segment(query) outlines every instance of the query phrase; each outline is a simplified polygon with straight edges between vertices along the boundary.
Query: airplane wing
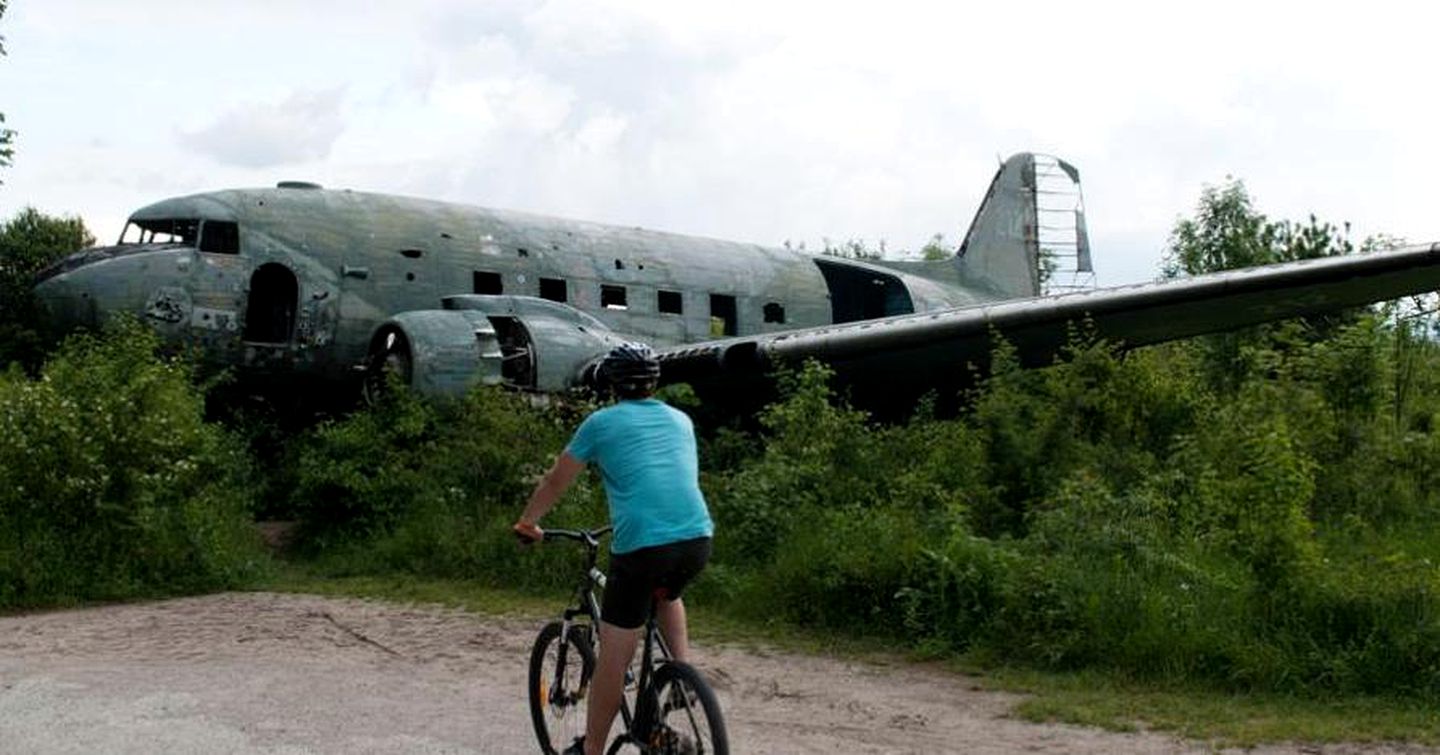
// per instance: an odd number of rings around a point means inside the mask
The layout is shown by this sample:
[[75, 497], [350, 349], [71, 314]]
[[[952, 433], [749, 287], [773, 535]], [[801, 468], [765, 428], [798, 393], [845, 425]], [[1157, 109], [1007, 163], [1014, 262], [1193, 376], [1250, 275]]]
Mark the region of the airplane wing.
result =
[[1024, 364], [1047, 364], [1067, 341], [1069, 324], [1088, 319], [1102, 337], [1133, 347], [1440, 290], [1440, 243], [1394, 250], [1324, 258], [1062, 295], [1034, 298], [674, 347], [661, 352], [664, 383], [688, 382], [707, 392], [741, 389], [780, 365], [795, 365], [812, 358], [828, 363], [845, 383], [867, 393], [916, 395], [926, 389], [963, 384], [969, 365], [987, 362], [993, 329], [1013, 344]]

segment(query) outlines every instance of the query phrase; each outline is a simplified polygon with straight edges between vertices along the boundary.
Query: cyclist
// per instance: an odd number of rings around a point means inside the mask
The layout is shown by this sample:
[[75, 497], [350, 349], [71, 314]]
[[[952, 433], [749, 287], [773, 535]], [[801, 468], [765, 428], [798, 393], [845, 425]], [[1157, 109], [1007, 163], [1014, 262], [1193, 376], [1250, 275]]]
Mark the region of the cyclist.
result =
[[698, 462], [694, 429], [688, 416], [653, 397], [660, 373], [659, 363], [649, 345], [627, 342], [611, 350], [601, 363], [600, 374], [619, 401], [588, 416], [536, 487], [513, 530], [522, 541], [531, 542], [544, 538], [538, 523], [591, 461], [599, 467], [605, 486], [614, 531], [609, 571], [601, 609], [599, 655], [589, 694], [586, 733], [566, 750], [566, 755], [601, 755], [621, 699], [625, 671], [634, 653], [653, 598], [658, 595], [656, 618], [674, 659], [687, 661], [688, 633], [681, 591], [709, 560], [713, 527], [698, 481]]

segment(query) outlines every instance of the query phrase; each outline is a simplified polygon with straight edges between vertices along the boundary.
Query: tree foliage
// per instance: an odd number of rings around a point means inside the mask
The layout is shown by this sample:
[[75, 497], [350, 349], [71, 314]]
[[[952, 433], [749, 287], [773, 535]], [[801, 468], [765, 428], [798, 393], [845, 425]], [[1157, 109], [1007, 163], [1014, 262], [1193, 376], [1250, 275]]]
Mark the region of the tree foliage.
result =
[[1222, 186], [1205, 186], [1194, 217], [1178, 221], [1172, 232], [1163, 270], [1166, 277], [1201, 274], [1261, 265], [1351, 253], [1354, 247], [1348, 238], [1348, 228], [1320, 222], [1312, 214], [1306, 223], [1271, 220], [1256, 210], [1243, 182], [1229, 178]]
[[941, 261], [949, 259], [955, 256], [954, 250], [946, 246], [943, 233], [935, 233], [920, 250], [921, 259], [925, 261]]
[[[4, 112], [0, 112], [0, 167], [7, 167], [12, 164], [13, 156], [13, 144], [15, 135], [14, 131], [4, 126], [5, 120]], [[0, 0], [0, 19], [4, 16], [9, 0]], [[0, 34], [0, 58], [7, 54], [4, 45], [4, 37]], [[0, 180], [1, 185], [4, 180]]]
[[34, 367], [42, 354], [42, 340], [38, 330], [37, 314], [32, 289], [36, 274], [52, 263], [77, 250], [93, 245], [95, 240], [79, 217], [51, 217], [29, 206], [0, 226], [0, 366], [15, 361]]
[[[1222, 186], [1205, 186], [1194, 217], [1180, 220], [1172, 231], [1163, 269], [1166, 278], [1204, 274], [1262, 265], [1349, 254], [1355, 249], [1348, 237], [1348, 226], [1337, 226], [1310, 216], [1305, 223], [1272, 220], [1256, 210], [1243, 182], [1229, 178]], [[1265, 356], [1276, 350], [1314, 342], [1335, 332], [1342, 325], [1355, 323], [1363, 310], [1358, 309], [1263, 325], [1197, 339], [1203, 355], [1199, 368], [1213, 387], [1232, 395], [1249, 375], [1271, 368]]]

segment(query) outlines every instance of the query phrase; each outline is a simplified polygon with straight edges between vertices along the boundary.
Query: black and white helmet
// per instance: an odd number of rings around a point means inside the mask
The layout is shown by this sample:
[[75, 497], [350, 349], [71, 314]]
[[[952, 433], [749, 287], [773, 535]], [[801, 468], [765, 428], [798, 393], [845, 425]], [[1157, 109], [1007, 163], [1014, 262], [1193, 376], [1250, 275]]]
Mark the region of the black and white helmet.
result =
[[639, 342], [627, 342], [613, 348], [601, 362], [599, 374], [603, 381], [615, 388], [626, 390], [642, 389], [653, 385], [660, 378], [660, 364], [653, 350], [649, 345]]

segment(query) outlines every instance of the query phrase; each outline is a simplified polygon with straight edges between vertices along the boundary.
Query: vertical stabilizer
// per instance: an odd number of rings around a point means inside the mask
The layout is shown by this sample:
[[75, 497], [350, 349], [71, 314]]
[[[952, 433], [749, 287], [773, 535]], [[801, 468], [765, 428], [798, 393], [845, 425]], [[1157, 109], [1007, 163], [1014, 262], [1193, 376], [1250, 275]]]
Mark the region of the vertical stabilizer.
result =
[[1077, 169], [1061, 160], [1026, 152], [1010, 156], [998, 170], [959, 249], [957, 265], [963, 282], [985, 288], [1004, 298], [1041, 296], [1058, 273], [1090, 273], [1090, 253]]

